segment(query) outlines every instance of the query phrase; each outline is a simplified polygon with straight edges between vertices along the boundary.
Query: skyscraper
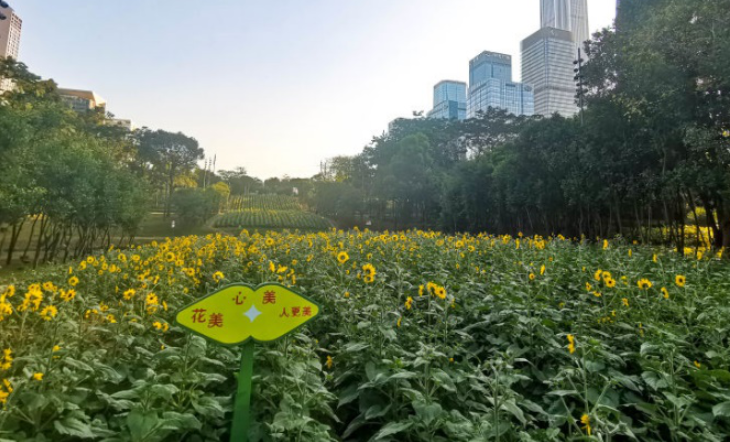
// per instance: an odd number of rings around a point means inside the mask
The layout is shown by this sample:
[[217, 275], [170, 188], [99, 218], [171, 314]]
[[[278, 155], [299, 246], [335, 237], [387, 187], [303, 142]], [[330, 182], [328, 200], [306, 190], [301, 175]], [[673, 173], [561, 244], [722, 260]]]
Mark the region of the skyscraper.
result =
[[576, 48], [582, 48], [585, 41], [590, 39], [587, 5], [587, 0], [541, 0], [541, 28], [545, 28], [549, 27], [569, 31], [573, 34]]
[[510, 55], [485, 51], [480, 54], [470, 61], [470, 85], [475, 85], [491, 78], [507, 81], [512, 81], [512, 59]]
[[577, 111], [577, 107], [575, 103], [575, 88], [573, 66], [575, 43], [571, 31], [547, 27], [541, 29], [521, 42], [522, 64], [522, 76], [524, 83], [534, 86], [534, 100], [535, 114], [549, 116], [556, 112], [566, 117], [574, 115]]
[[470, 79], [467, 109], [467, 118], [475, 118], [480, 111], [486, 111], [489, 107], [503, 109], [515, 115], [534, 115], [534, 100], [532, 86], [525, 84], [517, 83], [512, 81], [512, 61], [510, 55], [485, 51], [470, 61]]
[[[18, 59], [19, 53], [22, 21], [18, 15], [14, 12], [12, 8], [1, 8], [0, 12], [7, 18], [4, 20], [0, 20], [0, 58], [9, 57], [14, 59]], [[13, 88], [13, 82], [8, 79], [0, 78], [0, 94]]]
[[0, 57], [11, 57], [18, 60], [19, 55], [22, 21], [12, 8], [2, 10], [3, 14], [7, 17], [5, 20], [0, 20]]
[[444, 80], [434, 86], [433, 108], [428, 114], [428, 118], [434, 118], [455, 119], [462, 120], [466, 119], [466, 110], [467, 106], [466, 91], [467, 86], [464, 82], [448, 80]]

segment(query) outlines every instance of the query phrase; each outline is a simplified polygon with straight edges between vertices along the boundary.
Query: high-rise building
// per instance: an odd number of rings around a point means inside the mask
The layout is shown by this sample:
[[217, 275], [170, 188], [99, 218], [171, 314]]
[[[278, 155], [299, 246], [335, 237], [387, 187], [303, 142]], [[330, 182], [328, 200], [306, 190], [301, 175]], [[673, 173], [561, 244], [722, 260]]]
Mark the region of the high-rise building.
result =
[[[6, 17], [5, 20], [0, 20], [0, 58], [9, 57], [14, 59], [18, 59], [19, 55], [22, 21], [12, 8], [0, 8], [0, 12]], [[12, 89], [13, 85], [12, 81], [8, 79], [0, 78], [0, 94]]]
[[512, 82], [512, 61], [510, 55], [485, 51], [470, 61], [470, 80], [467, 107], [467, 118], [475, 118], [480, 111], [486, 111], [489, 107], [506, 110], [510, 113], [516, 115], [534, 115], [534, 104], [533, 89], [531, 85]]
[[506, 110], [509, 114], [530, 116], [535, 114], [533, 87], [529, 85], [515, 82], [496, 79], [488, 79], [478, 85], [469, 88], [469, 97], [467, 111], [468, 118], [473, 118], [477, 116], [480, 111], [486, 112], [489, 107]]
[[106, 112], [106, 101], [98, 95], [92, 91], [59, 88], [58, 93], [61, 97], [61, 99], [75, 111], [81, 113], [95, 111]]
[[0, 57], [11, 57], [18, 60], [19, 54], [20, 44], [22, 25], [22, 21], [12, 8], [7, 9], [2, 9], [2, 13], [6, 16], [6, 20], [0, 20]]
[[575, 39], [570, 31], [548, 27], [544, 27], [521, 42], [522, 64], [522, 78], [525, 83], [534, 86], [534, 108], [536, 114], [540, 115], [549, 116], [556, 112], [566, 117], [572, 116], [578, 112], [575, 102], [574, 64]]
[[590, 39], [587, 4], [587, 0], [541, 0], [541, 28], [554, 28], [569, 31], [573, 34], [574, 41], [577, 48], [582, 48], [585, 41]]
[[512, 59], [510, 55], [485, 51], [480, 54], [470, 61], [470, 74], [469, 85], [475, 85], [487, 79], [495, 78], [506, 81], [512, 81]]
[[462, 120], [466, 119], [466, 110], [467, 106], [466, 91], [467, 87], [466, 83], [458, 81], [444, 80], [434, 86], [433, 108], [428, 114], [429, 118], [455, 119]]

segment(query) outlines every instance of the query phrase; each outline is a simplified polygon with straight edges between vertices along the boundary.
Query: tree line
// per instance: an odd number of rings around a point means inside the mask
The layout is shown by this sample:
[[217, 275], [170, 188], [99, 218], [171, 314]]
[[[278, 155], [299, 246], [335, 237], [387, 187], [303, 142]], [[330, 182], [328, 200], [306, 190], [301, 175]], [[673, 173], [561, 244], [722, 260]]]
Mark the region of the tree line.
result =
[[687, 222], [710, 231], [715, 247], [730, 247], [730, 0], [624, 0], [615, 26], [597, 33], [585, 44], [586, 62], [582, 67], [584, 108], [576, 117], [518, 117], [493, 108], [467, 121], [427, 119], [421, 116], [393, 121], [387, 133], [373, 139], [358, 156], [332, 158], [327, 171], [317, 177], [311, 205], [323, 214], [351, 219], [354, 224], [367, 219], [380, 226], [396, 228], [415, 227], [477, 232], [584, 235], [590, 238], [619, 236], [647, 241], [663, 241], [684, 248]]
[[44, 80], [29, 71], [25, 65], [8, 58], [0, 60], [0, 77], [11, 81], [14, 86], [0, 94], [0, 250], [5, 252], [4, 262], [9, 265], [15, 258], [34, 265], [40, 262], [80, 257], [93, 249], [131, 243], [150, 210], [160, 210], [167, 216], [172, 212], [176, 189], [197, 186], [198, 162], [205, 154], [196, 140], [184, 134], [144, 128], [133, 132], [110, 123], [110, 116], [98, 111], [77, 114], [64, 103], [53, 80]]
[[715, 247], [730, 247], [730, 0], [623, 0], [616, 26], [597, 33], [585, 45], [587, 60], [581, 71], [584, 108], [578, 116], [523, 117], [492, 108], [466, 121], [427, 119], [420, 115], [392, 122], [387, 132], [373, 139], [359, 155], [335, 157], [313, 178], [273, 178], [263, 181], [248, 175], [245, 169], [215, 172], [198, 166], [205, 153], [196, 140], [184, 134], [144, 128], [132, 132], [108, 123], [108, 116], [98, 112], [78, 114], [64, 105], [53, 81], [41, 79], [13, 60], [0, 60], [0, 78], [11, 79], [16, 87], [0, 95], [0, 251], [5, 251], [7, 264], [15, 257], [34, 263], [80, 256], [95, 248], [127, 244], [138, 234], [142, 220], [152, 209], [188, 225], [200, 225], [216, 213], [226, 211], [234, 196], [260, 193], [295, 194], [313, 210], [347, 225], [370, 225], [374, 228], [429, 228], [458, 231], [602, 237], [622, 236], [630, 239], [665, 242], [684, 248], [688, 223], [710, 232]]

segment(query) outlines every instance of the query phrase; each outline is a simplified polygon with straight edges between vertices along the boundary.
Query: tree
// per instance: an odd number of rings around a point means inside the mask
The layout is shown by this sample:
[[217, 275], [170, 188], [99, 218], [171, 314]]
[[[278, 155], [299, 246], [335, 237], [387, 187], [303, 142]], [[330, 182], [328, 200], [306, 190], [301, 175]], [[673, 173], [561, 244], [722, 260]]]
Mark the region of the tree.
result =
[[172, 203], [175, 210], [176, 216], [179, 220], [182, 228], [187, 229], [198, 226], [203, 225], [206, 221], [217, 213], [223, 200], [221, 193], [212, 188], [203, 189], [197, 188], [184, 188], [176, 190], [173, 196]]
[[246, 169], [242, 167], [239, 167], [231, 171], [223, 170], [218, 172], [218, 174], [221, 178], [230, 188], [231, 195], [244, 195], [259, 190], [262, 184], [259, 180], [248, 175]]
[[166, 218], [170, 215], [172, 198], [175, 188], [175, 179], [179, 176], [192, 173], [198, 161], [204, 157], [204, 152], [195, 139], [187, 136], [180, 132], [173, 133], [162, 130], [153, 131], [147, 128], [138, 130], [137, 137], [140, 164], [147, 175], [153, 183], [162, 184], [165, 197], [164, 214]]

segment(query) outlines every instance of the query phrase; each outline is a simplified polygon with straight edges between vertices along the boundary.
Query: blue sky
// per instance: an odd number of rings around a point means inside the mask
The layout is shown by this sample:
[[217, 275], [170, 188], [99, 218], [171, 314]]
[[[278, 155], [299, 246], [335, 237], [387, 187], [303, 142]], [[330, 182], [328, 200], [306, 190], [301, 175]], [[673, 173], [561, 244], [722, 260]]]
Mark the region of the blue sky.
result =
[[[520, 78], [519, 42], [539, 27], [539, 0], [523, 0], [169, 0], [9, 0], [24, 21], [20, 59], [41, 76], [54, 79], [63, 87], [94, 90], [108, 101], [108, 109], [118, 117], [132, 119], [136, 125], [183, 132], [198, 139], [209, 155], [217, 154], [219, 170], [242, 166], [261, 178], [286, 175], [308, 177], [318, 172], [319, 161], [335, 155], [357, 153], [376, 135], [381, 134], [390, 120], [432, 107], [432, 86], [442, 79], [468, 80], [468, 61], [484, 49], [512, 54], [516, 81]], [[611, 24], [615, 14], [615, 0], [589, 0], [590, 27], [593, 31]]]

